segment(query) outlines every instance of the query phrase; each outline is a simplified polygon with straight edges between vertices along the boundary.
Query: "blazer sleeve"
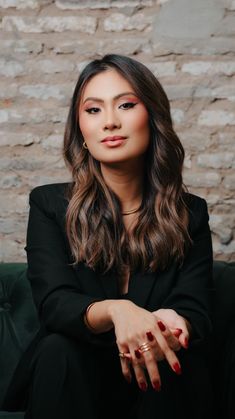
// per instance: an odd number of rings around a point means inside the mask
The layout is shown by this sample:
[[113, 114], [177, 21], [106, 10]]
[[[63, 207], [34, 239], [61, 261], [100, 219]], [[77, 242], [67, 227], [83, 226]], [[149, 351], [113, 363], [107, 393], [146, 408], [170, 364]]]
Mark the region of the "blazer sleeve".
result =
[[200, 343], [210, 335], [212, 329], [211, 316], [210, 291], [213, 286], [212, 273], [213, 260], [211, 235], [208, 222], [209, 218], [206, 201], [204, 199], [194, 196], [190, 205], [189, 214], [189, 232], [193, 243], [190, 247], [181, 266], [178, 270], [175, 286], [164, 302], [162, 308], [169, 308], [173, 309], [181, 315], [189, 320], [192, 327], [192, 343]]
[[28, 264], [28, 270], [27, 274], [30, 282], [34, 301], [37, 308], [40, 322], [45, 326], [48, 331], [53, 332], [61, 333], [75, 339], [106, 346], [112, 344], [114, 336], [112, 331], [99, 334], [93, 334], [86, 326], [83, 319], [84, 312], [90, 303], [101, 300], [88, 295], [84, 295], [81, 291], [78, 278], [70, 264], [68, 252], [64, 236], [55, 216], [55, 211], [50, 211], [50, 203], [53, 199], [53, 195], [48, 202], [49, 193], [45, 194], [45, 187], [36, 187], [30, 194], [29, 201], [30, 207], [27, 233], [26, 248]]

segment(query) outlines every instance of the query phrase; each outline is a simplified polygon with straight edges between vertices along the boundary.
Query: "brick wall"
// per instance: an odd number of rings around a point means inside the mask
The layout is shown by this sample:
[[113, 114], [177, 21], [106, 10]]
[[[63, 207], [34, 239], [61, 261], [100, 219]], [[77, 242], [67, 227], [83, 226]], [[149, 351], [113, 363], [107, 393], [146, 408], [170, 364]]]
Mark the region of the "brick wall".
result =
[[190, 191], [206, 197], [209, 207], [215, 257], [228, 260], [235, 258], [234, 215], [235, 166], [235, 0], [229, 0], [89, 0], [0, 0], [0, 149], [0, 198], [1, 202], [0, 225], [0, 236], [1, 242], [0, 261], [25, 261], [25, 238], [28, 210], [28, 193], [35, 185], [68, 180], [69, 176], [61, 156], [62, 137], [70, 99], [80, 69], [89, 61], [110, 52], [128, 55], [144, 63], [158, 76], [170, 99], [175, 128], [186, 150], [184, 179]]

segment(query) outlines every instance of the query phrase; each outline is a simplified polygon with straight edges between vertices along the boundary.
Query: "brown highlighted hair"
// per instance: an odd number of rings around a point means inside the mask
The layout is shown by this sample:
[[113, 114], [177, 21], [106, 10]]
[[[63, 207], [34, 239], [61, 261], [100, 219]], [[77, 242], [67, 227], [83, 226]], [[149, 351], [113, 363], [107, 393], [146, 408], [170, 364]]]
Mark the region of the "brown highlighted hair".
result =
[[[112, 268], [117, 274], [122, 275], [127, 265], [132, 272], [137, 269], [154, 271], [158, 268], [163, 269], [173, 260], [182, 261], [187, 247], [190, 243], [187, 226], [188, 222], [188, 215], [184, 200], [184, 187], [182, 181], [182, 170], [184, 158], [184, 150], [173, 128], [168, 99], [160, 83], [150, 70], [143, 64], [129, 57], [115, 54], [107, 54], [102, 58], [91, 61], [82, 71], [77, 82], [72, 99], [65, 130], [64, 141], [64, 158], [72, 173], [73, 183], [68, 195], [69, 201], [66, 216], [66, 230], [75, 264], [80, 262], [84, 262], [93, 269], [105, 274]], [[140, 99], [144, 104], [149, 114], [150, 134], [150, 144], [145, 156], [145, 187], [137, 224], [131, 233], [127, 233], [123, 223], [121, 212], [121, 204], [118, 197], [106, 184], [100, 169], [100, 164], [82, 145], [84, 140], [79, 125], [78, 110], [82, 94], [86, 85], [91, 78], [100, 73], [114, 68], [129, 82]]]

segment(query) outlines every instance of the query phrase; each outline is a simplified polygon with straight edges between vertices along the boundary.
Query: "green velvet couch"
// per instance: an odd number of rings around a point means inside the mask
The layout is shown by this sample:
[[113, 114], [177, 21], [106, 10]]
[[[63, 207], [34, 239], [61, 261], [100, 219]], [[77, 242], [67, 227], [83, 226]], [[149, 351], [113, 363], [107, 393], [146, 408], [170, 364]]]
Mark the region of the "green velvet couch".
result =
[[[1, 325], [0, 332], [0, 419], [24, 419], [24, 412], [7, 412], [1, 411], [1, 406], [7, 387], [17, 363], [22, 353], [26, 348], [39, 328], [39, 324], [35, 307], [33, 302], [30, 285], [27, 280], [26, 273], [27, 265], [22, 263], [0, 264], [0, 321]], [[208, 344], [208, 361], [212, 378], [215, 385], [216, 398], [215, 407], [214, 418], [222, 419], [230, 419], [235, 418], [234, 404], [235, 376], [235, 263], [228, 263], [216, 261], [213, 268], [214, 286], [211, 292], [212, 304], [213, 334]]]

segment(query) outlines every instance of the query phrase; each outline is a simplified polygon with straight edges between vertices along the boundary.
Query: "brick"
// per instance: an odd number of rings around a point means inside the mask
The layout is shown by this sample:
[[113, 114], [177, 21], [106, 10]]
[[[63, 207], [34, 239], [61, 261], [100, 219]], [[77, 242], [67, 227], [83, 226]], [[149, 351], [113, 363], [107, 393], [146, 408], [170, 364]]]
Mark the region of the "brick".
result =
[[18, 84], [14, 83], [11, 84], [7, 83], [0, 83], [0, 98], [2, 99], [15, 98], [16, 95], [17, 97], [18, 89]]
[[44, 157], [33, 157], [33, 155], [30, 159], [26, 158], [15, 157], [14, 159], [6, 157], [0, 157], [0, 170], [24, 170], [31, 171], [44, 169], [48, 167], [53, 167], [58, 168], [63, 167], [62, 163], [58, 160], [58, 156], [46, 155], [42, 156]]
[[191, 98], [193, 95], [194, 90], [194, 86], [192, 85], [183, 85], [179, 84], [177, 85], [165, 85], [164, 88], [165, 92], [166, 90], [167, 95], [170, 100], [174, 100], [187, 98]]
[[27, 222], [25, 219], [20, 219], [22, 218], [17, 219], [14, 217], [4, 217], [4, 219], [2, 218], [0, 218], [0, 234], [11, 234], [17, 232], [17, 234], [23, 234], [26, 232]]
[[26, 33], [60, 32], [71, 31], [81, 32], [89, 34], [94, 34], [96, 30], [97, 24], [97, 19], [89, 16], [63, 16], [52, 17], [46, 16], [42, 17], [24, 16], [4, 16], [2, 20], [2, 26], [3, 30], [8, 31], [18, 31]]
[[42, 42], [34, 40], [22, 39], [20, 40], [0, 40], [0, 49], [2, 53], [9, 53], [10, 50], [12, 54], [15, 53], [20, 53], [18, 54], [27, 53], [25, 54], [33, 53], [37, 54], [41, 52], [42, 52], [43, 47]]
[[15, 77], [26, 74], [25, 73], [25, 69], [24, 67], [19, 61], [11, 60], [0, 59], [0, 75], [8, 77]]
[[233, 236], [233, 229], [232, 229], [234, 221], [229, 217], [223, 215], [217, 214], [211, 214], [210, 216], [210, 220], [209, 222], [211, 231], [215, 234], [220, 238], [220, 242], [224, 244], [227, 244], [232, 240]]
[[185, 168], [190, 169], [192, 168], [192, 162], [191, 155], [187, 154], [185, 155], [184, 166]]
[[8, 131], [1, 131], [0, 134], [0, 146], [9, 146], [11, 147], [20, 145], [25, 146], [31, 145], [31, 144], [40, 142], [40, 137], [34, 134], [30, 133], [11, 133]]
[[231, 76], [235, 74], [235, 61], [230, 61], [220, 62], [216, 61], [212, 62], [202, 61], [191, 61], [193, 62], [184, 63], [182, 66], [181, 71], [184, 72], [188, 73], [195, 76], [207, 74], [209, 75], [220, 74]]
[[234, 259], [235, 251], [235, 240], [233, 240], [227, 245], [225, 245], [221, 243], [215, 242], [213, 244], [213, 249], [215, 253], [215, 254], [222, 255], [233, 255], [232, 260]]
[[221, 55], [230, 54], [235, 52], [235, 45], [233, 37], [214, 37], [202, 39], [196, 39], [188, 38], [184, 40], [183, 39], [171, 38], [156, 36], [153, 35], [151, 40], [152, 50], [152, 54], [157, 57], [160, 56], [164, 56], [172, 54], [189, 54], [199, 56], [205, 55], [210, 56], [216, 56]]
[[233, 102], [235, 101], [235, 88], [234, 84], [227, 84], [229, 85], [224, 84], [223, 86], [220, 86], [213, 89], [211, 89], [211, 97], [218, 99], [227, 99]]
[[106, 31], [110, 31], [119, 32], [126, 30], [134, 30], [143, 31], [147, 29], [150, 29], [152, 20], [152, 17], [150, 17], [142, 13], [135, 14], [135, 15], [130, 17], [123, 15], [125, 14], [118, 13], [114, 13], [110, 15], [108, 16], [110, 17], [105, 18], [103, 23], [105, 32]]
[[235, 150], [235, 146], [234, 133], [220, 132], [218, 132], [218, 144], [225, 147], [227, 149], [229, 145], [229, 149]]
[[43, 148], [47, 150], [48, 149], [61, 149], [62, 151], [63, 141], [63, 135], [51, 135], [46, 138], [42, 140], [42, 144]]
[[4, 110], [1, 110], [0, 108], [0, 123], [4, 123], [8, 121], [8, 111]]
[[190, 151], [196, 151], [196, 152], [205, 150], [206, 148], [210, 146], [211, 142], [211, 140], [207, 133], [187, 130], [182, 132], [178, 132], [179, 137], [182, 143], [185, 148], [186, 149]]
[[235, 113], [219, 110], [212, 110], [210, 111], [202, 111], [200, 115], [199, 116], [198, 123], [199, 125], [212, 126], [217, 126], [235, 125]]
[[27, 182], [27, 184], [33, 188], [34, 187], [42, 185], [54, 183], [67, 182], [71, 181], [71, 177], [67, 170], [60, 170], [56, 172], [54, 169], [52, 174], [39, 174], [36, 176], [32, 176], [28, 177]]
[[227, 152], [223, 152], [225, 153], [218, 153], [202, 154], [198, 155], [197, 160], [197, 162], [198, 166], [205, 167], [214, 168], [219, 169], [217, 168], [226, 169], [233, 167], [235, 164], [235, 153]]
[[0, 188], [3, 189], [8, 189], [22, 186], [22, 182], [18, 175], [12, 174], [6, 174], [8, 175], [1, 174], [0, 177]]
[[235, 33], [235, 18], [233, 14], [228, 14], [226, 17], [225, 15], [223, 19], [220, 23], [214, 33], [215, 36], [223, 36], [230, 37], [228, 36], [234, 37]]
[[160, 41], [168, 40], [173, 45], [175, 41], [180, 40], [181, 44], [186, 45], [192, 40], [208, 39], [214, 33], [224, 14], [224, 6], [219, 2], [214, 3], [214, 0], [198, 0], [193, 2], [186, 0], [178, 0], [174, 2], [168, 2], [162, 6], [157, 14], [155, 15], [154, 30], [153, 36], [155, 40], [162, 40]]
[[184, 121], [185, 117], [184, 111], [181, 109], [176, 108], [172, 108], [171, 111], [171, 115], [174, 123], [176, 124], [180, 124]]
[[234, 191], [235, 189], [235, 175], [233, 174], [225, 176], [224, 180], [223, 181], [223, 185], [226, 189]]
[[172, 61], [168, 61], [169, 62], [146, 63], [144, 63], [153, 73], [156, 77], [174, 76], [176, 73], [176, 62]]
[[50, 122], [57, 123], [61, 122], [62, 123], [66, 122], [68, 113], [68, 108], [63, 108], [58, 107], [56, 108], [49, 108], [45, 109], [39, 108], [31, 108], [27, 109], [23, 108], [19, 108], [4, 110], [0, 110], [0, 123], [11, 122], [9, 123], [32, 124], [38, 124], [46, 122]]
[[25, 237], [20, 240], [16, 238], [16, 234], [13, 234], [12, 237], [5, 238], [1, 238], [0, 243], [0, 262], [25, 262], [26, 264], [26, 256], [24, 248], [25, 244]]
[[228, 0], [227, 3], [227, 5], [226, 5], [229, 10], [235, 10], [235, 0]]
[[69, 83], [67, 84], [56, 85], [46, 84], [27, 85], [23, 85], [19, 88], [19, 92], [29, 98], [34, 98], [43, 100], [47, 100], [51, 98], [59, 100], [70, 99], [72, 95], [72, 92], [74, 87], [74, 83], [69, 85]]
[[55, 59], [45, 59], [36, 61], [34, 60], [30, 60], [26, 62], [26, 66], [28, 70], [29, 73], [34, 72], [32, 73], [36, 73], [38, 72], [47, 74], [62, 73], [66, 73], [74, 71], [75, 67], [75, 64], [69, 60], [60, 60], [53, 58]]
[[120, 53], [121, 50], [124, 55], [131, 55], [136, 53], [145, 52], [149, 52], [149, 40], [143, 37], [139, 37], [135, 35], [135, 36], [128, 36], [128, 42], [126, 41], [126, 37], [118, 37], [106, 39], [96, 39], [95, 46], [93, 41], [87, 40], [85, 44], [84, 41], [78, 40], [75, 41], [71, 40], [62, 41], [57, 44], [48, 42], [47, 45], [50, 48], [57, 54], [67, 54], [72, 53], [81, 54], [85, 57], [92, 58], [95, 53], [101, 56], [104, 54], [110, 53], [111, 50], [114, 53]]
[[211, 193], [206, 196], [206, 200], [209, 207], [214, 206], [216, 204], [220, 203], [220, 195]]
[[221, 181], [221, 176], [217, 173], [213, 172], [209, 172], [205, 173], [204, 172], [200, 173], [193, 172], [185, 172], [184, 175], [184, 181], [187, 186], [194, 187], [206, 187], [204, 188], [211, 187], [218, 187]]
[[110, 0], [103, 1], [89, 0], [78, 0], [80, 1], [74, 0], [56, 0], [55, 3], [58, 8], [64, 10], [73, 10], [92, 9], [106, 9], [110, 8], [111, 4]]
[[7, 193], [7, 200], [6, 197], [6, 191], [0, 191], [1, 212], [1, 215], [6, 214], [16, 214], [23, 215], [28, 213], [28, 194], [23, 194]]
[[8, 8], [13, 7], [17, 9], [27, 9], [27, 8], [31, 9], [35, 9], [39, 8], [39, 7], [47, 4], [52, 3], [52, 0], [0, 0], [0, 7], [4, 8]]
[[88, 8], [89, 9], [109, 9], [110, 7], [121, 8], [125, 7], [148, 6], [152, 6], [153, 4], [153, 0], [128, 0], [130, 1], [124, 0], [119, 1], [117, 0], [108, 0], [104, 1], [100, 0], [101, 1], [93, 0], [78, 0], [80, 1], [74, 0], [56, 0], [56, 6], [61, 9], [64, 10], [79, 10]]

